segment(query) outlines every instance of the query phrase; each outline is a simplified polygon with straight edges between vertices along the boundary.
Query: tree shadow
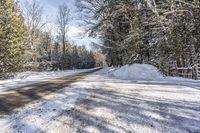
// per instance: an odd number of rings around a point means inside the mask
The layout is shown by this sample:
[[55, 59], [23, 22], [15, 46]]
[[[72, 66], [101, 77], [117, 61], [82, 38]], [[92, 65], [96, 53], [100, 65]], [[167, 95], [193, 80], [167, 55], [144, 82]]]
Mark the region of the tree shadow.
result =
[[[130, 95], [111, 90], [109, 90], [102, 88], [73, 88], [82, 95], [80, 99], [75, 103], [76, 107], [68, 109], [64, 109], [60, 112], [47, 120], [47, 121], [51, 122], [56, 120], [57, 122], [62, 117], [68, 117], [72, 118], [74, 124], [69, 126], [76, 128], [76, 132], [86, 133], [90, 132], [85, 129], [88, 127], [93, 127], [101, 132], [108, 133], [114, 133], [118, 130], [125, 132], [135, 132], [134, 129], [128, 128], [128, 125], [134, 124], [146, 127], [152, 128], [160, 132], [173, 131], [182, 132], [180, 131], [189, 132], [199, 132], [200, 130], [198, 126], [200, 124], [200, 120], [199, 116], [193, 116], [194, 111], [198, 115], [200, 111], [199, 104], [194, 102], [193, 103], [182, 101], [156, 101], [137, 95], [138, 96]], [[115, 123], [115, 121], [110, 121], [105, 119], [104, 116], [95, 116], [92, 112], [99, 108], [105, 108], [110, 110], [118, 119], [122, 123], [124, 123], [127, 127], [120, 126]], [[61, 104], [54, 101], [49, 101], [55, 106], [62, 106]], [[52, 110], [50, 110], [42, 117], [50, 117], [47, 115], [52, 113]], [[156, 114], [161, 117], [151, 116], [151, 113]], [[67, 94], [61, 94], [69, 97]], [[33, 110], [28, 110], [31, 112]], [[60, 102], [64, 103], [65, 101]], [[73, 95], [70, 96], [74, 97]]]
[[[114, 91], [110, 91], [105, 89], [99, 88], [97, 89], [88, 89], [89, 93], [95, 94], [95, 98], [91, 98], [90, 101], [90, 105], [86, 102], [81, 102], [80, 105], [84, 106], [87, 108], [92, 108], [101, 107], [110, 109], [114, 113], [116, 114], [118, 118], [125, 122], [127, 124], [129, 123], [143, 125], [141, 126], [146, 126], [152, 128], [152, 127], [158, 130], [162, 131], [162, 129], [158, 129], [162, 126], [163, 126], [169, 129], [171, 128], [173, 129], [177, 129], [178, 131], [195, 132], [200, 132], [200, 127], [199, 129], [200, 121], [200, 103], [194, 102], [193, 103], [184, 101], [177, 101], [173, 100], [169, 101], [156, 101], [140, 96], [137, 93], [137, 97], [121, 93]], [[147, 115], [143, 112], [146, 112], [160, 116], [160, 118], [152, 117], [150, 116], [152, 115]], [[194, 113], [196, 113], [196, 116], [194, 116]], [[160, 127], [158, 126], [156, 125], [160, 125]]]
[[[87, 90], [88, 94], [94, 94], [95, 96], [88, 99], [82, 100], [82, 102], [79, 102], [78, 105], [88, 109], [94, 108], [92, 109], [103, 107], [101, 108], [106, 108], [112, 111], [119, 119], [127, 124], [135, 124], [152, 128], [161, 132], [165, 128], [168, 130], [175, 131], [196, 132], [200, 132], [200, 126], [199, 128], [200, 122], [200, 103], [196, 102], [191, 103], [186, 101], [157, 101], [142, 97], [137, 94], [137, 97], [121, 93], [116, 91], [112, 91], [105, 89], [101, 88], [95, 89], [89, 88]], [[155, 114], [158, 118], [150, 115]], [[124, 130], [125, 133], [128, 130]], [[107, 123], [104, 125], [108, 125]], [[193, 114], [196, 113], [196, 115]], [[105, 123], [100, 123], [103, 124]]]
[[[76, 91], [71, 97], [78, 95], [80, 95], [79, 99], [75, 102], [75, 106], [71, 108], [64, 109], [60, 112], [49, 119], [48, 121], [52, 122], [54, 120], [59, 121], [63, 117], [67, 117], [72, 119], [73, 123], [70, 127], [75, 128], [75, 132], [86, 133], [90, 132], [86, 127], [94, 127], [97, 131], [106, 133], [125, 132], [127, 133], [138, 132], [131, 126], [134, 125], [147, 128], [152, 129], [151, 131], [166, 132], [200, 132], [200, 102], [193, 102], [178, 100], [162, 100], [152, 99], [149, 97], [144, 97], [138, 94], [139, 93], [131, 94], [124, 93], [120, 91], [110, 90], [106, 88], [74, 88]], [[108, 110], [116, 117], [116, 121], [112, 121], [102, 114], [103, 115], [98, 115], [94, 113], [98, 108]], [[51, 101], [53, 105], [58, 106], [63, 106], [53, 101]], [[70, 96], [66, 93], [62, 93], [66, 98]], [[63, 100], [61, 103], [65, 103], [67, 101]], [[122, 125], [117, 124], [118, 120]], [[47, 112], [46, 116], [47, 115], [52, 112]]]
[[[179, 93], [172, 90], [156, 89], [146, 89], [141, 86], [141, 90], [134, 88], [134, 83], [128, 82], [124, 82], [123, 88], [109, 89], [109, 86], [103, 85], [97, 88], [91, 86], [91, 84], [97, 82], [100, 84], [106, 82], [103, 80], [88, 82], [90, 81], [85, 79], [80, 81], [87, 84], [89, 82], [90, 86], [89, 87], [76, 87], [72, 89], [76, 91], [72, 93], [65, 90], [67, 92], [60, 90], [59, 94], [65, 97], [58, 102], [51, 100], [47, 100], [47, 102], [54, 106], [49, 110], [45, 110], [45, 112], [37, 113], [34, 115], [43, 115], [41, 119], [44, 118], [48, 118], [46, 121], [46, 125], [48, 125], [53, 121], [59, 121], [64, 124], [67, 120], [61, 118], [70, 118], [73, 123], [67, 126], [75, 129], [74, 132], [83, 133], [87, 133], [91, 132], [87, 127], [93, 127], [97, 131], [107, 133], [123, 132], [128, 133], [132, 133], [137, 132], [141, 129], [136, 129], [137, 127], [141, 128], [145, 128], [152, 129], [149, 131], [156, 132], [182, 132], [195, 133], [200, 132], [200, 102], [196, 101], [182, 100], [178, 98], [176, 99], [170, 99], [158, 98], [142, 95], [139, 91], [148, 91], [152, 93], [163, 92], [175, 93]], [[52, 114], [54, 112], [54, 108], [59, 107], [63, 107], [70, 98], [71, 97], [78, 97], [73, 107], [67, 107], [62, 109], [56, 113]], [[31, 114], [35, 111], [40, 111], [40, 107], [41, 108], [45, 106], [41, 104], [35, 108], [27, 111]], [[107, 112], [108, 111], [115, 116], [115, 119], [111, 119], [103, 113]], [[108, 83], [116, 84], [116, 86], [122, 82], [109, 80]], [[98, 114], [99, 109], [105, 109], [102, 114]], [[122, 91], [130, 87], [128, 86], [132, 86], [131, 91]], [[145, 86], [149, 86], [149, 84], [142, 84]], [[24, 95], [23, 92], [19, 92], [19, 94]], [[18, 125], [17, 121], [14, 125]], [[153, 85], [157, 85], [156, 83]], [[189, 94], [191, 96], [193, 95]]]

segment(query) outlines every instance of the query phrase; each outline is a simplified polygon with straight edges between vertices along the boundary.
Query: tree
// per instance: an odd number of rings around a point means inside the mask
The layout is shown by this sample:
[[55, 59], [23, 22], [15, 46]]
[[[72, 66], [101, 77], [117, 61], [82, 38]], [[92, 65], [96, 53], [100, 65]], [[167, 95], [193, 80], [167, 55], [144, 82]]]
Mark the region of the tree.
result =
[[62, 4], [64, 5], [60, 5], [58, 9], [57, 20], [59, 33], [62, 44], [62, 69], [64, 69], [65, 65], [64, 67], [65, 63], [66, 47], [67, 37], [68, 26], [69, 18], [69, 14], [70, 10], [68, 8], [66, 4]]
[[23, 64], [24, 46], [25, 48], [26, 32], [24, 22], [19, 9], [18, 6], [14, 0], [1, 0], [0, 3], [0, 73], [10, 72], [14, 72], [22, 70]]
[[107, 64], [116, 66], [121, 65], [135, 63], [147, 63], [155, 65], [165, 73], [169, 73], [171, 68], [178, 67], [190, 67], [194, 65], [200, 49], [199, 41], [200, 29], [200, 18], [199, 12], [200, 6], [200, 2], [197, 0], [148, 0], [141, 1], [124, 0], [76, 0], [77, 7], [80, 10], [84, 20], [89, 28], [91, 35], [95, 37], [98, 35], [102, 41], [102, 45], [101, 47], [106, 57]]
[[22, 10], [23, 8], [23, 16], [25, 20], [26, 28], [27, 28], [28, 38], [27, 42], [28, 44], [26, 52], [27, 53], [27, 57], [29, 57], [29, 55], [31, 55], [31, 59], [28, 59], [29, 63], [30, 61], [37, 62], [38, 54], [38, 50], [37, 50], [40, 44], [41, 44], [41, 40], [40, 36], [42, 28], [44, 27], [46, 23], [44, 22], [43, 21], [43, 8], [37, 0], [28, 0], [30, 1], [25, 1]]
[[47, 61], [51, 61], [52, 53], [52, 47], [53, 39], [51, 31], [45, 31], [47, 32], [42, 32], [41, 35], [41, 43], [39, 49], [40, 53], [39, 54], [43, 59]]

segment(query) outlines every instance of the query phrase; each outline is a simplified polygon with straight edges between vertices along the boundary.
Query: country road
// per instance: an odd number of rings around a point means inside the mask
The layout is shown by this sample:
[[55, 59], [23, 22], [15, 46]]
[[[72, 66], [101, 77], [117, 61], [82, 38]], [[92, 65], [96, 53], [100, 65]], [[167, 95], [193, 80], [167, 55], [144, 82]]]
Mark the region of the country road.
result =
[[[200, 133], [200, 90], [199, 86], [193, 86], [179, 85], [172, 83], [163, 83], [158, 81], [154, 82], [121, 80], [109, 76], [103, 68], [102, 70], [92, 73], [83, 73], [69, 77], [65, 77], [38, 84], [31, 85], [27, 87], [20, 88], [0, 95], [4, 96], [4, 103], [1, 104], [0, 131], [2, 133]], [[3, 104], [7, 109], [1, 108]], [[6, 110], [11, 113], [10, 114], [6, 113]]]
[[28, 103], [32, 102], [45, 96], [52, 93], [64, 88], [70, 86], [70, 84], [78, 81], [85, 77], [87, 75], [99, 70], [100, 69], [96, 69], [87, 72], [83, 72], [78, 74], [67, 76], [60, 78], [50, 80], [41, 82], [20, 87], [10, 90], [2, 92], [0, 92], [0, 114], [7, 114], [11, 113], [14, 109], [21, 107], [27, 104]]

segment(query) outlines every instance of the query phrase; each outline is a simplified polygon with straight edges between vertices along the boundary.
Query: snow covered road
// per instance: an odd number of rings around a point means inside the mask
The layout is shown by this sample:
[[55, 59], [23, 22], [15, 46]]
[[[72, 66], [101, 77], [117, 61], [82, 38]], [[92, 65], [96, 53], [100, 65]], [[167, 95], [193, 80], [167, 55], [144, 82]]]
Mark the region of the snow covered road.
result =
[[89, 75], [78, 81], [73, 83], [69, 86], [47, 96], [46, 96], [39, 100], [30, 103], [25, 106], [18, 109], [12, 115], [2, 115], [0, 119], [0, 125], [1, 127], [0, 132], [5, 133], [19, 132], [26, 133], [40, 133], [44, 132], [51, 133], [136, 133], [196, 133], [200, 132], [200, 86], [191, 85], [177, 85], [173, 83], [151, 82], [147, 81], [139, 82], [134, 82], [123, 80], [115, 79], [106, 75], [103, 70], [102, 70], [91, 75]]
[[[94, 69], [74, 69], [74, 70], [57, 71], [45, 72], [26, 72], [16, 73], [16, 75], [11, 79], [4, 80], [0, 80], [0, 92], [14, 89], [18, 87], [22, 87], [28, 85], [35, 84], [33, 83], [38, 83], [44, 81], [48, 81], [52, 79], [59, 78], [66, 76], [74, 75], [82, 72], [86, 72]], [[95, 69], [97, 68], [93, 68]]]
[[60, 90], [66, 87], [70, 86], [71, 83], [76, 82], [81, 79], [86, 75], [96, 71], [100, 69], [101, 68], [96, 68], [98, 69], [91, 69], [84, 72], [80, 72], [75, 74], [73, 74], [59, 78], [51, 79], [44, 81], [45, 80], [32, 84], [27, 83], [29, 84], [23, 86], [10, 89], [0, 92], [0, 106], [1, 106], [0, 110], [0, 114], [9, 114], [13, 112], [13, 110], [14, 110], [25, 105], [34, 101], [35, 100], [40, 99], [45, 96]]

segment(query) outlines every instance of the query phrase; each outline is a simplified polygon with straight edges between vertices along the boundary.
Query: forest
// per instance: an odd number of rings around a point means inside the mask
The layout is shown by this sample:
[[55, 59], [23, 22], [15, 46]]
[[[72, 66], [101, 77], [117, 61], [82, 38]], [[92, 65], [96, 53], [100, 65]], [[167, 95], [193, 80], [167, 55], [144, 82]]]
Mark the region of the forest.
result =
[[3, 75], [9, 73], [27, 71], [47, 71], [58, 70], [87, 68], [91, 68], [102, 65], [102, 58], [101, 50], [97, 49], [88, 50], [85, 46], [79, 46], [69, 41], [67, 34], [70, 20], [70, 10], [66, 4], [60, 5], [57, 10], [56, 23], [57, 23], [56, 32], [52, 27], [48, 26], [47, 20], [45, 18], [43, 14], [43, 7], [38, 0], [25, 1], [22, 4], [17, 1], [13, 0], [1, 0], [0, 3], [0, 74]]
[[152, 64], [166, 74], [170, 74], [170, 70], [176, 68], [193, 67], [197, 62], [200, 50], [200, 4], [199, 0], [76, 0], [76, 4], [83, 16], [84, 21], [88, 26], [91, 36], [100, 38], [102, 43], [98, 44], [102, 49], [106, 57], [106, 60], [109, 66], [121, 66], [127, 64], [139, 63]]
[[103, 59], [108, 66], [122, 66], [128, 64], [138, 63], [143, 64], [150, 64], [155, 66], [164, 73], [168, 75], [172, 69], [190, 67], [194, 67], [198, 59], [200, 48], [200, 2], [197, 0], [114, 0], [76, 0], [77, 13], [79, 13], [84, 24], [87, 29], [89, 36], [100, 40], [99, 43], [92, 43], [94, 49], [88, 50], [83, 46], [79, 46], [69, 41], [67, 35], [70, 18], [70, 11], [66, 3], [58, 7], [56, 20], [57, 24], [56, 35], [50, 26], [50, 28], [45, 28], [47, 24], [44, 20], [43, 12], [43, 8], [37, 0], [33, 0], [29, 2], [24, 3], [25, 6], [19, 6], [19, 2], [14, 0], [2, 0], [0, 7], [0, 73], [4, 73], [24, 71], [40, 71], [79, 68], [90, 68], [103, 65]]

